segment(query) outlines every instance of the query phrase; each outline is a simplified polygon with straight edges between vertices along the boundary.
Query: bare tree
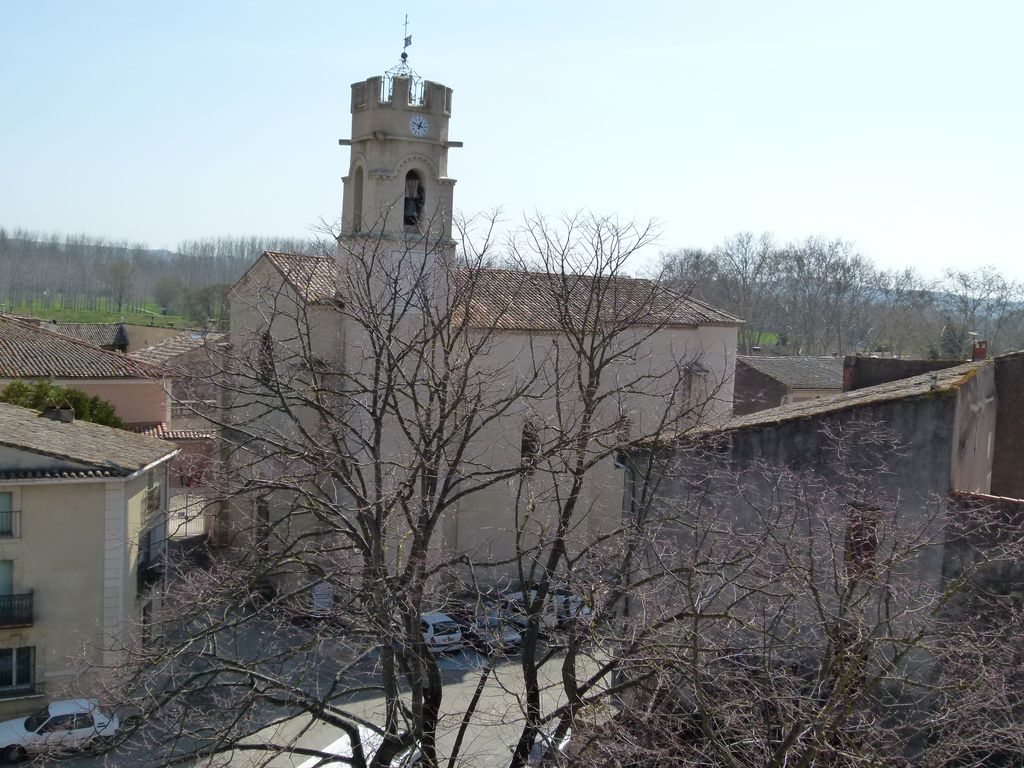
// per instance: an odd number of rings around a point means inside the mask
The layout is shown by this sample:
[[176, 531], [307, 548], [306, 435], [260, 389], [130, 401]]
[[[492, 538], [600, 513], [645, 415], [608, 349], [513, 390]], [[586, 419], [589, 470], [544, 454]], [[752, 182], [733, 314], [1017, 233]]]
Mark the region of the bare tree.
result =
[[[156, 763], [203, 755], [215, 763], [245, 752], [258, 762], [281, 752], [327, 758], [329, 753], [301, 745], [296, 737], [258, 729], [275, 717], [338, 728], [354, 741], [353, 765], [383, 766], [407, 749], [419, 749], [427, 765], [473, 764], [466, 729], [481, 727], [477, 696], [463, 705], [454, 739], [444, 715], [444, 675], [420, 627], [424, 613], [447, 606], [459, 590], [480, 601], [502, 586], [527, 592], [521, 696], [508, 692], [511, 723], [520, 722], [513, 760], [522, 765], [547, 724], [567, 723], [611, 698], [620, 661], [593, 670], [589, 644], [615, 616], [631, 550], [622, 548], [622, 470], [613, 464], [620, 449], [725, 413], [725, 363], [735, 322], [718, 313], [706, 336], [692, 330], [711, 309], [623, 271], [631, 255], [651, 239], [651, 228], [580, 215], [558, 223], [532, 218], [501, 249], [485, 235], [455, 254], [450, 244], [427, 235], [399, 241], [372, 235], [327, 242], [320, 256], [281, 258], [287, 279], [253, 270], [232, 294], [232, 350], [221, 367], [224, 510], [219, 522], [223, 549], [203, 568], [175, 562], [158, 621], [145, 632], [148, 641], [128, 644], [112, 691], [142, 707], [145, 724], [136, 735]], [[593, 629], [542, 640], [541, 612], [567, 587], [594, 607]], [[566, 708], [546, 709], [542, 688], [553, 663], [569, 698]], [[479, 672], [479, 690], [501, 684], [488, 663]], [[381, 709], [369, 714], [357, 704], [359, 695], [379, 697]], [[380, 748], [363, 745], [361, 728], [374, 732]], [[485, 269], [495, 258], [511, 268]], [[596, 598], [615, 591], [607, 605]]]
[[[1013, 561], [1017, 539], [996, 538], [947, 583], [919, 578], [913, 566], [934, 547], [955, 544], [937, 523], [955, 522], [970, 544], [988, 518], [968, 510], [960, 521], [936, 503], [930, 516], [906, 518], [879, 482], [895, 444], [880, 430], [824, 436], [829, 472], [755, 464], [739, 472], [719, 466], [719, 446], [699, 442], [685, 457], [662, 451], [726, 415], [725, 340], [735, 327], [721, 313], [702, 336], [693, 313], [714, 311], [650, 281], [628, 279], [625, 263], [652, 236], [648, 227], [580, 215], [558, 223], [534, 216], [501, 248], [485, 234], [459, 253], [429, 233], [400, 240], [368, 235], [328, 241], [321, 255], [288, 257], [252, 271], [232, 293], [232, 350], [221, 363], [224, 508], [218, 522], [222, 545], [202, 567], [174, 560], [157, 619], [122, 649], [123, 665], [109, 671], [111, 694], [142, 708], [142, 724], [125, 742], [129, 761], [165, 764], [202, 757], [211, 766], [245, 760], [259, 766], [282, 754], [377, 768], [414, 749], [428, 766], [477, 765], [479, 730], [501, 731], [512, 766], [522, 766], [570, 733], [581, 759], [657, 764], [667, 754], [683, 765], [891, 765], [905, 752], [951, 753], [958, 714], [981, 728], [995, 721], [1000, 695], [1012, 700], [1010, 623], [979, 630], [949, 613], [960, 596], [979, 607], [988, 597], [971, 591], [972, 573]], [[452, 703], [445, 673], [422, 631], [422, 615], [463, 600], [483, 605], [502, 589], [527, 618], [515, 674], [488, 660], [475, 669], [472, 696]], [[349, 737], [353, 754], [340, 757], [303, 738], [324, 725]], [[972, 676], [970, 710], [954, 695]], [[485, 693], [501, 702], [498, 718], [484, 710]], [[1000, 730], [1011, 746], [1018, 735], [1012, 717]], [[840, 273], [836, 294], [860, 289]], [[914, 745], [923, 721], [934, 740]]]
[[877, 287], [873, 303], [874, 323], [868, 333], [868, 350], [889, 353], [897, 357], [924, 353], [934, 336], [935, 326], [934, 306], [936, 302], [934, 282], [926, 280], [911, 269], [880, 272], [876, 274]]
[[133, 282], [135, 271], [133, 263], [124, 257], [110, 261], [107, 265], [106, 273], [112, 301], [116, 306], [116, 312], [120, 313], [125, 302], [131, 294], [134, 288]]
[[[645, 558], [676, 576], [642, 591], [644, 627], [633, 626], [629, 675], [643, 683], [629, 693], [614, 722], [576, 723], [578, 745], [569, 765], [789, 766], [962, 765], [1017, 765], [1024, 753], [1018, 661], [1021, 620], [1009, 607], [1021, 553], [1020, 503], [936, 499], [911, 509], [881, 481], [905, 445], [879, 425], [864, 422], [823, 430], [817, 468], [796, 469], [763, 461], [728, 462], [713, 441], [685, 444], [660, 455], [638, 454], [638, 468], [660, 466], [643, 477], [672, 485], [652, 498]], [[940, 574], [934, 572], [936, 554], [945, 551], [947, 560]], [[684, 613], [685, 621], [663, 621]]]
[[766, 334], [775, 331], [784, 266], [781, 254], [768, 232], [757, 237], [749, 232], [742, 232], [728, 238], [711, 252], [689, 249], [665, 254], [662, 258], [663, 278], [685, 295], [693, 295], [726, 309], [747, 321], [740, 331], [739, 352], [749, 353], [751, 348], [765, 343]]
[[940, 286], [942, 293], [942, 305], [954, 323], [976, 337], [988, 340], [994, 349], [1006, 350], [1018, 348], [1024, 339], [1021, 334], [1020, 322], [1024, 314], [1022, 286], [1014, 281], [1008, 279], [991, 265], [972, 272], [952, 270], [947, 270]]

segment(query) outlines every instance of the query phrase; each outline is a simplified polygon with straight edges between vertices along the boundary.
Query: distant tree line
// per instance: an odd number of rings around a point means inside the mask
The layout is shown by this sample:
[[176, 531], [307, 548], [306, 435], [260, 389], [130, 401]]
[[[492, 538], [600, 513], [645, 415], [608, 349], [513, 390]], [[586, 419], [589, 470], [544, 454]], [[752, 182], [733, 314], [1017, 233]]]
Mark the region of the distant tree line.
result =
[[[662, 255], [661, 277], [677, 288], [745, 319], [738, 342], [741, 353], [757, 348], [781, 353], [818, 355], [860, 353], [957, 358], [967, 356], [973, 338], [987, 339], [993, 352], [1024, 347], [1024, 287], [990, 266], [946, 271], [940, 279], [929, 278], [909, 269], [884, 270], [857, 252], [849, 241], [816, 237], [789, 243], [777, 243], [770, 234], [736, 233], [714, 248], [683, 248]], [[197, 325], [225, 326], [227, 314], [226, 297], [229, 288], [264, 250], [311, 252], [312, 240], [262, 237], [221, 237], [182, 241], [174, 252], [149, 250], [144, 244], [78, 235], [58, 235], [0, 228], [0, 305], [8, 311], [15, 308], [103, 310], [184, 316]]]
[[1024, 348], [1024, 286], [989, 266], [947, 271], [936, 280], [909, 269], [884, 270], [859, 253], [851, 242], [813, 237], [790, 243], [778, 243], [768, 234], [736, 233], [712, 249], [687, 248], [662, 254], [660, 275], [676, 288], [745, 319], [739, 340], [740, 353], [748, 353], [756, 348], [788, 354], [821, 355], [858, 353], [958, 359], [968, 355], [973, 339], [987, 339], [993, 352]]
[[183, 315], [200, 324], [222, 320], [223, 298], [227, 290], [264, 250], [308, 251], [311, 246], [308, 240], [258, 237], [224, 237], [182, 241], [174, 252], [149, 250], [144, 244], [78, 235], [58, 235], [0, 228], [0, 302], [6, 310], [26, 306], [44, 309], [74, 309]]

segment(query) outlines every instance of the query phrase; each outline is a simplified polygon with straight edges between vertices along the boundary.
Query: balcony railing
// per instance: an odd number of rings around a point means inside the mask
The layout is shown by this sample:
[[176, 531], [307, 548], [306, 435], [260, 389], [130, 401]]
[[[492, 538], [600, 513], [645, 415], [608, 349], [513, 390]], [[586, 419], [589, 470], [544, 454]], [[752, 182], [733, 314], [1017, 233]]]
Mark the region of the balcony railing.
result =
[[21, 511], [0, 511], [0, 539], [20, 538], [21, 534]]
[[0, 627], [29, 626], [33, 625], [33, 591], [23, 593], [0, 595]]
[[171, 406], [171, 419], [180, 419], [208, 415], [216, 408], [217, 401], [213, 399], [196, 399], [194, 400], [182, 400], [173, 402]]

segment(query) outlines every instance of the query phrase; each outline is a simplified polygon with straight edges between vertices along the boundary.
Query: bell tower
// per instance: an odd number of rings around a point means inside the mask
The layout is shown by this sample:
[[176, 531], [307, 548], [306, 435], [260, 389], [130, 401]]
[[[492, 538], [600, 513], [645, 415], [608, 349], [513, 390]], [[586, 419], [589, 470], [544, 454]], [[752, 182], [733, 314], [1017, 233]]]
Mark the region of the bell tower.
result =
[[374, 237], [390, 240], [420, 240], [427, 238], [437, 246], [446, 247], [453, 243], [451, 235], [454, 179], [447, 176], [448, 148], [463, 146], [448, 139], [452, 89], [419, 77], [407, 64], [407, 54], [403, 51], [400, 64], [382, 75], [351, 85], [352, 130], [350, 139], [343, 139], [338, 143], [351, 147], [349, 174], [343, 178], [342, 238]]

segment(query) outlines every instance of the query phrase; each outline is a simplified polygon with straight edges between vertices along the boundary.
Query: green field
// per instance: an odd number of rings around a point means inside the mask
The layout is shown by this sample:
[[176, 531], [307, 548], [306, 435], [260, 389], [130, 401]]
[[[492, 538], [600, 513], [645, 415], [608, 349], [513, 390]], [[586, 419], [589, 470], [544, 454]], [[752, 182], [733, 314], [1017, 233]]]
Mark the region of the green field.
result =
[[766, 347], [770, 347], [776, 345], [779, 339], [778, 334], [771, 332], [763, 332], [758, 335], [758, 340], [753, 342], [756, 345]]
[[103, 302], [99, 302], [97, 309], [68, 309], [55, 302], [34, 301], [16, 305], [6, 305], [3, 310], [11, 314], [31, 316], [46, 320], [61, 322], [90, 323], [109, 323], [122, 322], [130, 324], [147, 325], [166, 327], [191, 327], [189, 321], [183, 316], [159, 314], [156, 305], [135, 305], [127, 306], [119, 313], [105, 306]]

